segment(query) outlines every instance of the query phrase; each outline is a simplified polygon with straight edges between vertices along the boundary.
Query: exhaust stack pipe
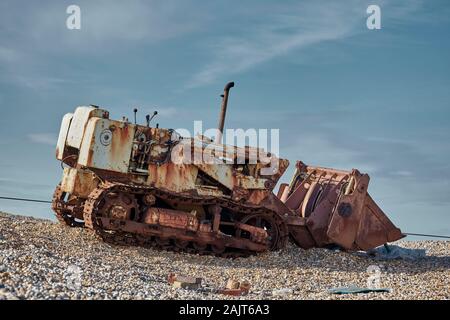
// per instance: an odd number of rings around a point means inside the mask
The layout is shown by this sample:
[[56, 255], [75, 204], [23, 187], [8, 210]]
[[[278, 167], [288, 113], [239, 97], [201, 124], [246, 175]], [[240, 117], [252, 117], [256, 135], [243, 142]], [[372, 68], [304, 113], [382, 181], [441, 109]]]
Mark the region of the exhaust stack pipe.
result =
[[221, 109], [218, 126], [217, 129], [218, 131], [216, 135], [215, 142], [216, 144], [220, 144], [222, 139], [223, 132], [226, 113], [228, 101], [229, 92], [232, 87], [234, 87], [234, 82], [231, 82], [227, 83], [224, 89], [224, 93], [222, 96], [222, 102]]

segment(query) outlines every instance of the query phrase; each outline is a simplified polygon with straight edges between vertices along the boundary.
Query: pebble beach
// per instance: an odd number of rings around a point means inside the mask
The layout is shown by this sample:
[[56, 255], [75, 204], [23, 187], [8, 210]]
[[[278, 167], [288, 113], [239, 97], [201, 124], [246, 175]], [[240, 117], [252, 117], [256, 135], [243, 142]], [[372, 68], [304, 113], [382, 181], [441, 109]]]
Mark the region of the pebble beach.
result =
[[[425, 257], [413, 260], [381, 260], [359, 253], [351, 253], [321, 249], [304, 250], [292, 244], [282, 251], [265, 253], [245, 258], [229, 259], [163, 251], [138, 247], [113, 246], [99, 240], [91, 231], [81, 228], [70, 228], [53, 221], [0, 213], [0, 299], [204, 299], [296, 299], [431, 299], [450, 300], [450, 241], [398, 241], [395, 245], [406, 248], [427, 250]], [[238, 281], [247, 281], [252, 285], [247, 296], [236, 297], [215, 293], [213, 288], [223, 288], [229, 278]], [[166, 280], [169, 273], [203, 278], [202, 287], [197, 290], [175, 288]], [[351, 294], [332, 294], [329, 289], [343, 287], [367, 287], [369, 282], [375, 275], [378, 286], [389, 291]]]

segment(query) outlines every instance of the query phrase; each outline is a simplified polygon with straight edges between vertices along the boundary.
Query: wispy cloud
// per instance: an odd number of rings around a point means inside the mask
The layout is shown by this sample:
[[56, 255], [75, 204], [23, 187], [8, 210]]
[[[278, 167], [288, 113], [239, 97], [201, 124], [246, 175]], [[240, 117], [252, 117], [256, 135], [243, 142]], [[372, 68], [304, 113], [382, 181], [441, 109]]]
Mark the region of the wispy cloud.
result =
[[29, 135], [28, 133], [28, 138], [33, 142], [41, 144], [52, 145], [56, 145], [57, 135], [53, 133], [30, 133]]
[[145, 43], [158, 41], [184, 35], [200, 28], [202, 21], [202, 10], [189, 10], [192, 6], [192, 1], [188, 0], [183, 2], [154, 0], [146, 1], [142, 0], [118, 1], [100, 0], [94, 1], [80, 0], [75, 3], [81, 8], [81, 30], [67, 30], [66, 25], [67, 16], [66, 9], [69, 3], [56, 3], [52, 1], [42, 1], [38, 3], [25, 2], [27, 5], [17, 5], [18, 1], [7, 0], [0, 4], [1, 16], [0, 26], [12, 43], [25, 38], [38, 44], [47, 44], [48, 46], [38, 45], [36, 49], [44, 49], [48, 52], [71, 49], [73, 53], [82, 51], [92, 53], [94, 49], [106, 50], [105, 46], [114, 46], [115, 50], [121, 49], [116, 46], [117, 41], [127, 41], [131, 43], [139, 41]]
[[274, 11], [266, 20], [258, 22], [252, 26], [241, 26], [246, 31], [232, 36], [224, 36], [209, 45], [211, 60], [195, 74], [188, 83], [187, 87], [198, 87], [209, 83], [221, 76], [242, 72], [270, 60], [288, 53], [294, 50], [298, 50], [325, 41], [336, 40], [351, 35], [355, 30], [354, 25], [359, 16], [354, 12], [355, 7], [338, 3], [325, 4], [314, 2], [307, 2], [302, 4], [286, 5], [279, 8], [273, 7]]
[[[67, 55], [67, 60], [79, 54], [94, 57], [119, 52], [147, 45], [150, 53], [152, 45], [158, 45], [167, 40], [198, 35], [187, 45], [196, 47], [203, 62], [185, 84], [185, 88], [199, 87], [250, 69], [282, 56], [294, 53], [302, 54], [304, 49], [325, 42], [344, 39], [364, 30], [366, 14], [365, 10], [370, 1], [350, 0], [344, 3], [328, 1], [324, 2], [313, 1], [276, 3], [255, 1], [251, 10], [242, 6], [228, 7], [226, 11], [216, 2], [199, 7], [196, 2], [188, 0], [184, 1], [132, 0], [127, 2], [99, 0], [95, 1], [80, 0], [76, 2], [81, 8], [81, 30], [68, 30], [64, 24], [67, 17], [65, 4], [46, 1], [17, 6], [17, 1], [6, 0], [0, 4], [0, 28], [3, 34], [0, 50], [0, 68], [3, 72], [0, 78], [26, 87], [51, 88], [62, 83], [51, 76], [39, 78], [45, 69], [52, 70], [52, 56]], [[395, 1], [378, 0], [388, 17], [398, 17], [400, 21], [412, 15], [424, 0]], [[20, 62], [9, 67], [1, 64], [10, 64], [12, 60]], [[69, 74], [77, 75], [77, 70], [70, 70]]]
[[[31, 2], [6, 0], [0, 3], [0, 28], [1, 32], [0, 57], [0, 81], [34, 90], [52, 89], [68, 81], [78, 80], [79, 71], [66, 62], [72, 59], [77, 60], [83, 57], [93, 58], [127, 52], [131, 48], [156, 45], [164, 41], [186, 35], [200, 29], [204, 20], [202, 10], [192, 10], [191, 0], [181, 2], [152, 0], [111, 1], [101, 0], [94, 1], [80, 0], [75, 3], [81, 7], [81, 30], [68, 30], [66, 26], [67, 13], [66, 8], [70, 3], [49, 1]], [[60, 73], [61, 68], [66, 68], [65, 79], [60, 79], [56, 74]], [[82, 80], [91, 75], [84, 73]]]
[[72, 81], [62, 78], [47, 76], [42, 75], [42, 76], [34, 74], [14, 74], [9, 77], [8, 81], [13, 82], [24, 87], [37, 91], [47, 89], [54, 89], [59, 85], [67, 83]]
[[173, 107], [160, 107], [162, 108], [158, 108], [158, 115], [160, 115], [162, 117], [172, 117], [180, 113], [180, 112], [177, 108]]
[[17, 60], [18, 56], [18, 52], [17, 52], [13, 49], [5, 47], [1, 47], [0, 45], [0, 63], [3, 62], [12, 62], [16, 60]]
[[[55, 6], [53, 2], [49, 3], [45, 10], [39, 10], [34, 17], [33, 24], [39, 27], [33, 31], [34, 38], [40, 38], [43, 33], [53, 34], [65, 44], [74, 47], [80, 44], [90, 45], [86, 49], [90, 50], [94, 47], [104, 49], [105, 45], [115, 45], [116, 41], [127, 41], [131, 44], [139, 41], [147, 43], [155, 42], [180, 36], [191, 32], [199, 28], [200, 22], [201, 10], [189, 10], [192, 1], [179, 2], [154, 0], [148, 1], [141, 0], [121, 1], [110, 1], [106, 0], [86, 1], [81, 0], [77, 2], [81, 9], [81, 29], [77, 31], [68, 31], [65, 26], [66, 15], [64, 6]], [[84, 50], [78, 46], [77, 51]]]
[[[271, 11], [270, 15], [264, 17], [263, 21], [258, 21], [252, 25], [247, 21], [245, 25], [241, 26], [242, 31], [232, 36], [225, 35], [210, 42], [207, 47], [210, 59], [186, 84], [186, 88], [194, 88], [208, 84], [220, 78], [243, 72], [281, 56], [294, 52], [301, 54], [301, 50], [323, 42], [340, 40], [354, 35], [364, 30], [366, 15], [365, 10], [370, 2], [362, 1], [330, 2], [307, 1], [300, 4], [289, 4], [283, 3], [283, 6], [267, 6], [265, 11]], [[400, 21], [410, 16], [420, 7], [422, 0], [416, 0], [408, 2], [401, 1], [394, 3], [388, 0], [379, 0], [379, 4], [383, 6], [383, 10], [387, 10], [389, 16]]]

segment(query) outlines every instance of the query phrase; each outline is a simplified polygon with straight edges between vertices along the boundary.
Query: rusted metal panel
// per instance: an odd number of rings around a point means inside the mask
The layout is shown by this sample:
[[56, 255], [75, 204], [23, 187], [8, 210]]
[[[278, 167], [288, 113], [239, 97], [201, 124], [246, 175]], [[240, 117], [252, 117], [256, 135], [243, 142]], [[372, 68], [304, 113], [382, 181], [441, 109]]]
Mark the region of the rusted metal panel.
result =
[[90, 171], [80, 169], [70, 168], [64, 168], [63, 176], [61, 183], [61, 190], [70, 194], [83, 198], [87, 198], [90, 192], [96, 188], [99, 182], [94, 173]]
[[195, 213], [189, 213], [178, 210], [173, 210], [169, 209], [159, 208], [152, 207], [152, 208], [147, 209], [143, 217], [143, 222], [149, 224], [157, 225], [159, 224], [163, 226], [170, 227], [192, 231], [197, 231], [199, 227], [199, 222], [196, 217]]
[[218, 164], [214, 165], [210, 164], [198, 164], [197, 167], [213, 179], [217, 181], [232, 191], [235, 187], [239, 187], [245, 189], [259, 189], [266, 190], [266, 183], [267, 179], [256, 178], [251, 176], [236, 173], [231, 165], [223, 164]]
[[197, 137], [192, 139], [184, 139], [180, 142], [180, 146], [185, 150], [190, 150], [190, 153], [184, 155], [185, 158], [196, 164], [204, 164], [216, 166], [225, 164], [232, 165], [238, 164], [237, 169], [243, 168], [244, 164], [248, 168], [254, 167], [250, 176], [257, 178], [271, 179], [274, 183], [273, 188], [290, 163], [288, 160], [278, 158], [274, 155], [267, 152], [262, 148], [258, 148], [246, 146], [242, 148], [234, 146], [217, 144], [207, 140], [205, 137]]
[[359, 223], [358, 233], [355, 242], [360, 249], [364, 250], [368, 250], [380, 245], [397, 240], [404, 237], [400, 229], [396, 227], [377, 205], [369, 195], [367, 195], [364, 206], [360, 224]]
[[289, 225], [289, 232], [291, 237], [295, 244], [304, 249], [309, 249], [314, 247], [318, 247], [307, 227], [303, 226], [293, 225]]
[[263, 148], [249, 147], [250, 146], [243, 147], [231, 146], [233, 145], [219, 144], [215, 143], [203, 136], [196, 136], [195, 138], [185, 139], [181, 142], [184, 145], [188, 145], [197, 156], [197, 158], [192, 159], [203, 159], [206, 163], [209, 159], [211, 165], [215, 158], [219, 161], [216, 163], [222, 163], [226, 162], [230, 164], [237, 163], [238, 157], [241, 157], [241, 160], [251, 160], [258, 164], [258, 157], [263, 155], [266, 159], [270, 157], [268, 153]]
[[369, 181], [369, 176], [367, 174], [357, 177], [354, 190], [349, 194], [342, 195], [336, 204], [336, 207], [331, 218], [327, 233], [328, 236], [332, 241], [349, 250], [355, 249], [355, 244], [354, 244], [363, 212], [364, 204], [367, 193], [367, 189]]
[[307, 226], [309, 231], [314, 239], [315, 243], [319, 246], [324, 246], [330, 243], [330, 239], [327, 234], [328, 229], [332, 213], [336, 203], [339, 193], [340, 184], [337, 185], [327, 186], [328, 191], [322, 198], [322, 200], [307, 219]]
[[197, 164], [196, 166], [202, 171], [215, 180], [229, 189], [232, 190], [235, 185], [235, 179], [233, 171], [231, 165], [221, 164], [214, 165], [212, 164]]
[[248, 197], [245, 199], [247, 203], [255, 205], [261, 205], [261, 204], [266, 198], [271, 196], [272, 194], [270, 191], [266, 190], [250, 190], [246, 196]]
[[214, 197], [220, 197], [224, 196], [224, 193], [216, 187], [212, 186], [196, 186], [196, 190], [199, 195]]
[[149, 165], [147, 183], [156, 187], [174, 191], [175, 192], [180, 192], [194, 190], [196, 189], [196, 183], [195, 185], [198, 169], [192, 165], [176, 164], [169, 162], [161, 165]]
[[251, 176], [243, 175], [245, 174], [240, 174], [235, 176], [235, 185], [244, 189], [256, 189], [267, 190], [266, 183], [269, 180], [265, 179], [257, 178]]
[[287, 190], [289, 185], [286, 183], [281, 183], [279, 188], [278, 190], [277, 197], [281, 199], [285, 190]]
[[108, 118], [109, 114], [108, 111], [93, 107], [79, 106], [74, 112], [67, 138], [66, 142], [67, 146], [75, 148], [80, 149], [83, 139], [85, 130], [89, 119], [93, 117]]
[[71, 113], [66, 113], [68, 114], [64, 115], [62, 121], [56, 147], [56, 159], [61, 160], [63, 160], [66, 141], [73, 116], [73, 114]]
[[267, 187], [271, 190], [273, 190], [273, 189], [280, 178], [289, 166], [289, 161], [286, 159], [282, 159], [272, 155], [269, 162], [264, 164], [265, 165], [258, 165], [260, 174], [263, 177], [271, 180], [272, 181], [272, 185]]
[[285, 204], [291, 209], [295, 211], [297, 211], [302, 203], [308, 191], [310, 185], [309, 181], [305, 180], [295, 189], [291, 195], [287, 196], [285, 196]]
[[100, 118], [91, 118], [88, 122], [81, 147], [79, 156], [78, 163], [83, 166], [122, 173], [128, 173], [131, 152], [134, 136], [135, 127], [121, 121], [116, 121]]

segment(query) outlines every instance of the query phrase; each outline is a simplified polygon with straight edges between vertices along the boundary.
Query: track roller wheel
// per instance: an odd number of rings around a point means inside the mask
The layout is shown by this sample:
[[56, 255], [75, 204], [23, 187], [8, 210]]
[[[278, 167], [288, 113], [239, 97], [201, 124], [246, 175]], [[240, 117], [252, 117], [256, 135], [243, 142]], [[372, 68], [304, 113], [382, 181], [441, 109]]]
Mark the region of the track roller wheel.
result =
[[193, 245], [194, 248], [200, 252], [198, 253], [200, 253], [206, 250], [207, 248], [207, 244], [199, 242], [194, 242]]
[[213, 254], [220, 255], [224, 252], [225, 252], [225, 246], [218, 244], [214, 244], [212, 245], [211, 246], [211, 250], [215, 253]]
[[156, 236], [155, 241], [157, 244], [158, 245], [164, 248], [170, 246], [170, 240], [169, 238], [157, 237]]
[[177, 247], [179, 249], [183, 250], [187, 248], [190, 242], [189, 241], [176, 239], [174, 242], [176, 248]]
[[138, 217], [138, 204], [136, 199], [134, 195], [121, 192], [112, 191], [106, 194], [104, 198], [100, 212], [101, 216], [103, 216], [121, 220], [136, 220]]
[[[272, 216], [268, 214], [252, 214], [244, 217], [241, 221], [241, 223], [253, 226], [259, 228], [263, 229], [268, 233], [269, 249], [272, 250], [276, 250], [280, 248], [280, 226], [277, 220]], [[236, 236], [242, 238], [251, 239], [251, 234], [245, 230], [239, 229], [236, 232]]]

